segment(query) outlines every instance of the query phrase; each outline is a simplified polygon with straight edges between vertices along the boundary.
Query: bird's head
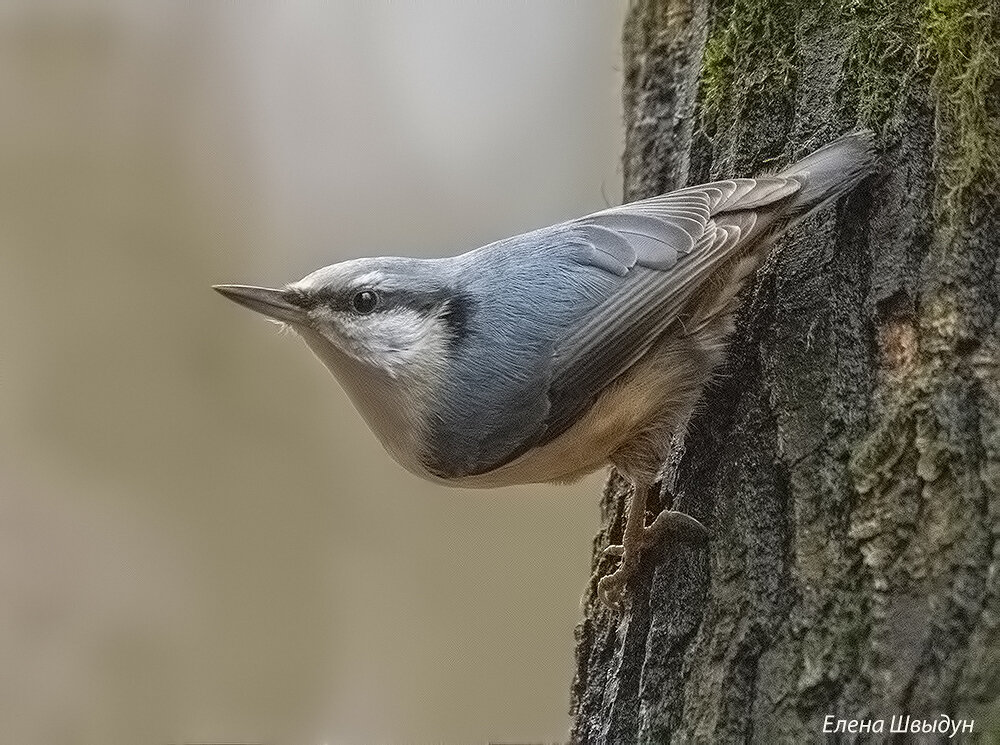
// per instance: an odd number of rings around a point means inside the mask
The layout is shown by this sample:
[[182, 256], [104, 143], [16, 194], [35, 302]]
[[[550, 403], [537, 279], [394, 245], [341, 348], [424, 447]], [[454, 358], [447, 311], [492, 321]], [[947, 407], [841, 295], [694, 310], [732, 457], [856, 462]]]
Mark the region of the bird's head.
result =
[[215, 289], [230, 300], [288, 326], [303, 336], [312, 349], [336, 375], [340, 376], [345, 365], [354, 368], [359, 365], [395, 378], [408, 374], [430, 374], [445, 357], [449, 346], [463, 334], [468, 303], [454, 290], [445, 261], [398, 258], [372, 258], [351, 260], [319, 269], [299, 281], [278, 289], [239, 285], [216, 285]]

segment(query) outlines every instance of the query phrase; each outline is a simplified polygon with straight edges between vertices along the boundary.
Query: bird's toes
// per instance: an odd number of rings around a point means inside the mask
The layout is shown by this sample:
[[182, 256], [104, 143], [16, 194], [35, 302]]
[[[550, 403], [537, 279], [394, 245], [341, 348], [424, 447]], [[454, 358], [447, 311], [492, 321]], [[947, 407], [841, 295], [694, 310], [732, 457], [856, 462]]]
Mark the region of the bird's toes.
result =
[[625, 579], [619, 570], [602, 578], [598, 583], [597, 594], [599, 601], [606, 607], [613, 611], [618, 612], [622, 611], [622, 604], [624, 593]]

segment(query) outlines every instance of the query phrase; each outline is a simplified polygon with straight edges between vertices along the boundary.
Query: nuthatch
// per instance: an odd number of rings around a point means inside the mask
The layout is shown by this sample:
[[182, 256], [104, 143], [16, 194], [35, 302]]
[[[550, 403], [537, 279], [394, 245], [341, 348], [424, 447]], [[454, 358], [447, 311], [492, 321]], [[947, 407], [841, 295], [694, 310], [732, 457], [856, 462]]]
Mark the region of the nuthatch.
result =
[[327, 266], [282, 289], [223, 284], [214, 288], [235, 302], [291, 327], [337, 378], [386, 450], [408, 471], [436, 482], [461, 487], [496, 487], [539, 482], [568, 482], [610, 464], [634, 484], [621, 545], [609, 547], [605, 554], [622, 557], [619, 568], [598, 582], [598, 598], [617, 609], [643, 547], [668, 531], [695, 537], [706, 532], [700, 521], [670, 509], [645, 526], [645, 505], [674, 435], [682, 431], [710, 375], [722, 358], [741, 287], [766, 256], [779, 234], [817, 208], [847, 193], [874, 169], [873, 135], [865, 131], [846, 135], [774, 175], [718, 181], [619, 206], [491, 244], [455, 257], [427, 259], [389, 257], [357, 259]]

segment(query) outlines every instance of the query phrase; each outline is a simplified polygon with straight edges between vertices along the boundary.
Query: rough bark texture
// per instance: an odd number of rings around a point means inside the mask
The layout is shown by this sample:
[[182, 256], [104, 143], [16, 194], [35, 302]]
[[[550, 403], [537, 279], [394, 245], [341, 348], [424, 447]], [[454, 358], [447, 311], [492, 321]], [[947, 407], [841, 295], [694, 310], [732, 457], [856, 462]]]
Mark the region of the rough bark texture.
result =
[[[577, 677], [573, 686], [574, 743], [805, 742], [822, 739], [824, 717], [887, 719], [901, 715], [976, 718], [976, 739], [1000, 741], [1000, 215], [997, 192], [1000, 139], [1000, 3], [967, 0], [728, 0], [641, 0], [631, 8], [625, 31], [626, 198], [637, 199], [690, 183], [771, 170], [859, 125], [876, 129], [884, 155], [884, 171], [845, 201], [797, 227], [748, 291], [727, 361], [666, 471], [674, 505], [705, 521], [714, 534], [706, 548], [673, 545], [645, 558], [623, 614], [599, 608], [592, 591], [577, 636]], [[595, 553], [622, 535], [624, 482], [613, 476], [604, 495], [605, 527], [595, 542]]]

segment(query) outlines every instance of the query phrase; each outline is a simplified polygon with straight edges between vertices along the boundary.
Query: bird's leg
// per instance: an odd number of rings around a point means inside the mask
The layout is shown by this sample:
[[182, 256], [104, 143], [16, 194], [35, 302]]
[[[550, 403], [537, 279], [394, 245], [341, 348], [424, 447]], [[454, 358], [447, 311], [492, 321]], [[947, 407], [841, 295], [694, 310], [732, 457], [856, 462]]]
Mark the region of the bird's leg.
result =
[[635, 483], [629, 504], [623, 536], [622, 544], [609, 546], [603, 550], [601, 557], [621, 557], [621, 563], [614, 572], [600, 579], [597, 588], [598, 598], [604, 605], [614, 610], [620, 610], [626, 584], [636, 570], [642, 550], [656, 544], [666, 534], [676, 532], [685, 539], [701, 542], [707, 538], [708, 531], [701, 522], [687, 514], [674, 510], [662, 510], [649, 527], [645, 526], [645, 506], [651, 486]]
[[621, 545], [608, 547], [602, 556], [621, 556], [621, 564], [612, 574], [603, 577], [598, 581], [597, 592], [599, 600], [606, 606], [616, 610], [620, 609], [626, 583], [633, 574], [637, 566], [642, 544], [645, 518], [645, 506], [650, 487], [634, 483], [626, 517]]

